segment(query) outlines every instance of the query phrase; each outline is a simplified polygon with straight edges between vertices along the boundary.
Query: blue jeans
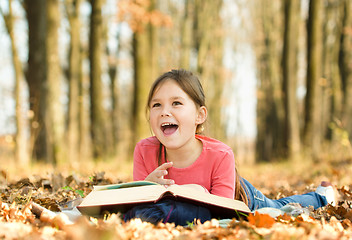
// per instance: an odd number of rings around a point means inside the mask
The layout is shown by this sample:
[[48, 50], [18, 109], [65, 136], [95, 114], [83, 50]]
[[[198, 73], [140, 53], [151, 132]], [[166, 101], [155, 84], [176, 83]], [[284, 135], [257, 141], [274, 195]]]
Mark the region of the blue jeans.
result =
[[145, 221], [155, 224], [159, 222], [163, 222], [164, 223], [169, 222], [173, 222], [177, 225], [182, 225], [184, 226], [194, 221], [195, 218], [200, 220], [202, 223], [212, 218], [210, 211], [207, 208], [193, 204], [178, 201], [170, 199], [165, 199], [155, 203], [138, 205], [129, 210], [124, 216], [124, 221], [128, 221], [134, 218], [139, 218]]
[[312, 206], [316, 209], [327, 205], [326, 197], [314, 192], [312, 192], [300, 195], [295, 195], [288, 197], [282, 198], [277, 200], [273, 200], [266, 197], [259, 191], [250, 183], [242, 177], [243, 183], [241, 184], [245, 186], [248, 202], [248, 206], [251, 211], [262, 208], [266, 207], [270, 207], [279, 209], [285, 205], [289, 203], [299, 203], [303, 207], [307, 207]]

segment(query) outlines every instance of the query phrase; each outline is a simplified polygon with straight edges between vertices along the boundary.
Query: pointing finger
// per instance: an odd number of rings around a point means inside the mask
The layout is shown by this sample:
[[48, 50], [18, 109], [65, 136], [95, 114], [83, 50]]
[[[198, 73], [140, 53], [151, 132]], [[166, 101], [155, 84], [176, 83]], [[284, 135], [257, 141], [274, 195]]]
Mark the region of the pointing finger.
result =
[[159, 166], [157, 169], [161, 170], [165, 170], [173, 166], [173, 162], [169, 162], [165, 163]]

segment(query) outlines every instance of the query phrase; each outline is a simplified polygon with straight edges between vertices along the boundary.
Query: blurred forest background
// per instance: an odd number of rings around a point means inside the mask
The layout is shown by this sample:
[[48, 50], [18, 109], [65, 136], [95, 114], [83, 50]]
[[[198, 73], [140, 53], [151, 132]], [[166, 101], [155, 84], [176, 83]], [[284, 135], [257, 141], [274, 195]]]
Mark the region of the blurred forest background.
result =
[[[352, 0], [249, 0], [89, 0], [2, 0], [0, 4], [1, 52], [9, 51], [8, 59], [2, 59], [0, 69], [4, 67], [4, 61], [11, 61], [13, 70], [2, 69], [0, 84], [2, 103], [7, 99], [13, 99], [13, 111], [0, 126], [5, 130], [0, 139], [0, 152], [2, 165], [12, 161], [23, 167], [35, 162], [77, 166], [90, 160], [99, 161], [130, 161], [135, 143], [140, 139], [151, 135], [145, 113], [145, 104], [150, 85], [158, 75], [171, 69], [184, 68], [193, 71], [200, 77], [206, 92], [209, 116], [206, 134], [224, 141], [233, 148], [238, 161], [249, 163], [264, 161], [292, 160], [306, 158], [315, 161], [328, 158], [341, 161], [351, 159], [352, 111]], [[243, 124], [252, 124], [249, 119], [241, 120], [241, 97], [232, 105], [231, 100], [239, 92], [237, 87], [242, 86], [240, 92], [250, 96], [250, 76], [255, 76], [254, 112], [253, 135], [240, 134]], [[241, 69], [249, 78], [236, 83], [238, 67], [253, 55], [253, 66]], [[8, 49], [4, 49], [4, 38], [10, 43]]]

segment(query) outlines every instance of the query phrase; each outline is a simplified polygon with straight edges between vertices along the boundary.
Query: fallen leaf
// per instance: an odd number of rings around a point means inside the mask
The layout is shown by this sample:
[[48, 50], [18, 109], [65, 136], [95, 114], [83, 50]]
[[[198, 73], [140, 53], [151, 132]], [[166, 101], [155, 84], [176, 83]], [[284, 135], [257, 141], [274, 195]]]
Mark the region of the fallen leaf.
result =
[[270, 216], [271, 215], [265, 214], [256, 213], [254, 214], [250, 213], [248, 217], [248, 219], [249, 223], [259, 228], [270, 228], [275, 223], [275, 219]]

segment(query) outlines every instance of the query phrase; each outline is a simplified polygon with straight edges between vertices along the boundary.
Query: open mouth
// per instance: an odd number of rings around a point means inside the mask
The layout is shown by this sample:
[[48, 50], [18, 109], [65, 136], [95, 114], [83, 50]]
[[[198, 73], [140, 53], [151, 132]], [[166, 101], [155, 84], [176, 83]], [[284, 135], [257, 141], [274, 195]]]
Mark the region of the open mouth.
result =
[[173, 134], [178, 128], [178, 125], [177, 124], [169, 123], [164, 123], [161, 125], [161, 129], [165, 135], [169, 135]]

